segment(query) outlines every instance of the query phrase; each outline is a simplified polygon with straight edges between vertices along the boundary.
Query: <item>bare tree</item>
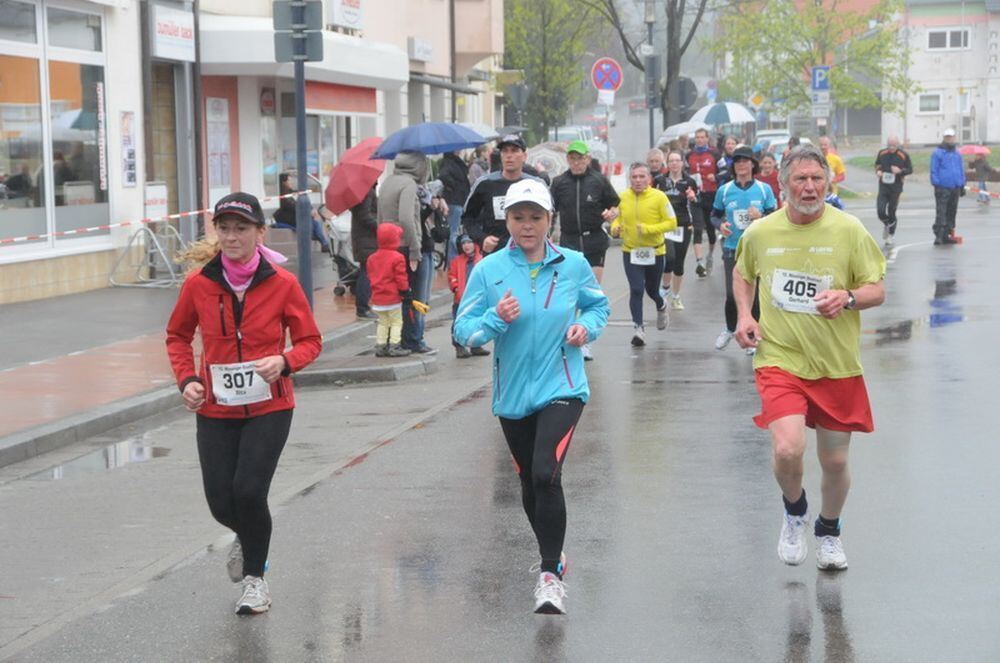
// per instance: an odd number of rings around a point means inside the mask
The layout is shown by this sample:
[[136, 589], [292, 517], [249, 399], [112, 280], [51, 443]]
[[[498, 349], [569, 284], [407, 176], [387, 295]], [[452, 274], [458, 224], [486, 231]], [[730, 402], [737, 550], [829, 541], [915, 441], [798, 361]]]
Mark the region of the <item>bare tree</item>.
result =
[[[664, 5], [666, 24], [665, 76], [659, 86], [664, 127], [680, 121], [679, 85], [682, 59], [687, 51], [700, 24], [709, 0], [692, 0], [691, 7], [686, 0], [665, 0]], [[642, 56], [638, 52], [639, 45], [647, 40], [645, 36], [637, 38], [630, 36], [618, 6], [622, 0], [576, 0], [579, 4], [595, 11], [612, 26], [621, 41], [628, 62], [644, 73], [646, 69]], [[690, 14], [691, 18], [685, 34], [684, 20]]]

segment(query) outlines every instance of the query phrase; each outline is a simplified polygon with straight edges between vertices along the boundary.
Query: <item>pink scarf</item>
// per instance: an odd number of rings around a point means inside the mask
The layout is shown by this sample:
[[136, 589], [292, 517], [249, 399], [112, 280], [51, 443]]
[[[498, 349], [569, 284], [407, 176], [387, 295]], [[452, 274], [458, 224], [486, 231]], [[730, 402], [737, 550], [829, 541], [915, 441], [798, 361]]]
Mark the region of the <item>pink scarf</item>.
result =
[[235, 293], [245, 292], [249, 287], [254, 275], [258, 268], [262, 256], [272, 263], [279, 264], [287, 262], [287, 258], [280, 253], [262, 245], [258, 245], [251, 259], [244, 263], [239, 263], [226, 257], [222, 253], [222, 262], [224, 278]]

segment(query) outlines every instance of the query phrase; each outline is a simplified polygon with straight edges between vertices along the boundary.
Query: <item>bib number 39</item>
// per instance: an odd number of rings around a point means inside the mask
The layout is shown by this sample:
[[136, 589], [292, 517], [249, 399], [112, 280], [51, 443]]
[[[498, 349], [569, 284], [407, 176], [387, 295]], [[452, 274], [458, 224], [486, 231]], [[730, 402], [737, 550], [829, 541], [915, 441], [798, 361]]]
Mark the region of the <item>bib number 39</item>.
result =
[[651, 247], [639, 247], [631, 249], [630, 259], [631, 264], [639, 266], [649, 266], [655, 264], [656, 257], [655, 248]]
[[772, 281], [771, 295], [775, 307], [785, 311], [795, 313], [818, 314], [814, 298], [820, 293], [830, 288], [832, 280], [830, 276], [816, 276], [800, 272], [776, 269]]
[[254, 371], [254, 362], [245, 362], [229, 364], [211, 364], [213, 394], [218, 404], [236, 406], [250, 404], [270, 400], [272, 396], [270, 386]]

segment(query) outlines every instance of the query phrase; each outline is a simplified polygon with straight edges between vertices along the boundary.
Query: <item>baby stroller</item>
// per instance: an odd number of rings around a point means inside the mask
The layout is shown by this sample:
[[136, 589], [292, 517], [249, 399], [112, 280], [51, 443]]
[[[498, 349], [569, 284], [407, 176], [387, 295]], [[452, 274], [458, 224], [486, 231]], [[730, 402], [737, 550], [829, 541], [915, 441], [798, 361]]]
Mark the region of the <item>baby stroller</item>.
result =
[[326, 220], [328, 234], [331, 244], [331, 254], [334, 269], [338, 274], [338, 281], [334, 288], [335, 295], [342, 296], [349, 290], [353, 295], [359, 274], [359, 265], [354, 259], [351, 244], [351, 215], [349, 211]]

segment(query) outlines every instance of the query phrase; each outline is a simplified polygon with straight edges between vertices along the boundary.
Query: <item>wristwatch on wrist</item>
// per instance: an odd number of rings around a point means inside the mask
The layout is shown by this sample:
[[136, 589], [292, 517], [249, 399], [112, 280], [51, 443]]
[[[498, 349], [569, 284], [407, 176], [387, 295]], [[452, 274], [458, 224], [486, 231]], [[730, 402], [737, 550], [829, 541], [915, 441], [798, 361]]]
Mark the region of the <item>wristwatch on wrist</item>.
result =
[[844, 307], [845, 309], [852, 310], [856, 307], [856, 299], [854, 294], [850, 290], [846, 290], [848, 299]]

